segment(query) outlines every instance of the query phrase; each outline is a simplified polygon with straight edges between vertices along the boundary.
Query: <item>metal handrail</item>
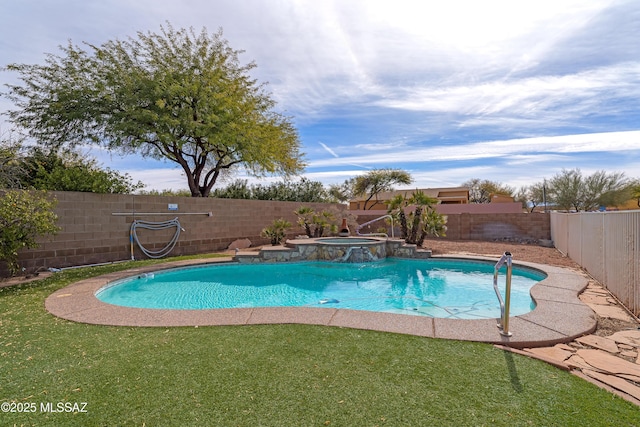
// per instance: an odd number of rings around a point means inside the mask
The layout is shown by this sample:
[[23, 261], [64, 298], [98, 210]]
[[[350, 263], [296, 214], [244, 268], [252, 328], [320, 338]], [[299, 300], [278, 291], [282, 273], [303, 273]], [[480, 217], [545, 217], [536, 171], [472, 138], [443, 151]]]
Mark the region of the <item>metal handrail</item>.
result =
[[391, 234], [393, 239], [394, 237], [394, 230], [393, 217], [390, 215], [384, 215], [380, 217], [379, 217], [367, 222], [360, 225], [356, 228], [356, 234], [360, 236], [383, 236], [388, 238], [388, 235], [385, 233], [370, 233], [362, 234], [358, 231], [362, 228], [370, 224], [380, 220], [384, 218], [389, 218], [391, 221]]
[[[496, 264], [494, 268], [494, 273], [493, 286], [500, 304], [501, 313], [501, 317], [497, 326], [500, 330], [500, 334], [504, 336], [511, 336], [512, 334], [509, 330], [509, 320], [510, 298], [511, 288], [512, 266], [512, 256], [510, 252], [505, 252], [498, 262]], [[497, 280], [499, 271], [503, 265], [506, 265], [506, 285], [504, 302], [499, 290]]]

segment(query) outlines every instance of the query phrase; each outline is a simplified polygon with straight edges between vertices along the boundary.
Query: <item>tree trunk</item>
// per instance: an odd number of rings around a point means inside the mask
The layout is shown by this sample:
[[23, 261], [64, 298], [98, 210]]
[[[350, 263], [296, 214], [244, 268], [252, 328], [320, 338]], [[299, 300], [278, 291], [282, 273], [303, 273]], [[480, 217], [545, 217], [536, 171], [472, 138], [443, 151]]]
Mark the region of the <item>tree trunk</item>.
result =
[[421, 217], [422, 213], [422, 207], [418, 206], [415, 208], [411, 231], [409, 238], [407, 239], [407, 243], [416, 243], [417, 239], [417, 235], [420, 228]]
[[406, 240], [408, 237], [408, 230], [406, 216], [401, 207], [398, 215], [400, 220], [400, 222], [401, 234], [402, 238]]

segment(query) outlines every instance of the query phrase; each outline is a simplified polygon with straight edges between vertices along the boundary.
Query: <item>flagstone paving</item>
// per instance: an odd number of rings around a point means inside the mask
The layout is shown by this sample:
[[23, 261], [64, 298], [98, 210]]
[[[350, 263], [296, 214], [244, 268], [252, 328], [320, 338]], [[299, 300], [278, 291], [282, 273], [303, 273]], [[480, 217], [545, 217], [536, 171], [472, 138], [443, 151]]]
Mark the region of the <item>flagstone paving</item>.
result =
[[523, 349], [522, 353], [545, 361], [572, 372], [640, 406], [640, 323], [621, 306], [598, 282], [591, 280], [587, 288], [579, 298], [597, 313], [599, 325], [604, 325], [592, 334], [580, 337], [571, 342], [548, 347]]

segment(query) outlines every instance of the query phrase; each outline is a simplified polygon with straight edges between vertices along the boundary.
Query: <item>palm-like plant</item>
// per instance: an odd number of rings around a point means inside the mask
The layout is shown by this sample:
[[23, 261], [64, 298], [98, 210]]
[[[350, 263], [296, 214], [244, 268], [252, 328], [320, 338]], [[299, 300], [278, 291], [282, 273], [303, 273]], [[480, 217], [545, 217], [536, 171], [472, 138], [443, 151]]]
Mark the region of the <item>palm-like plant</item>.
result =
[[[399, 195], [392, 199], [389, 204], [388, 211], [400, 225], [402, 238], [408, 243], [421, 246], [427, 235], [444, 236], [446, 231], [446, 217], [436, 212], [433, 206], [438, 203], [437, 199], [431, 198], [419, 190], [415, 190], [410, 198]], [[414, 210], [406, 214], [405, 209], [410, 206], [414, 206]]]
[[290, 222], [282, 218], [273, 221], [271, 225], [266, 227], [262, 230], [261, 235], [266, 238], [269, 238], [272, 245], [275, 246], [280, 245], [282, 241], [286, 236], [286, 232], [291, 226]]
[[326, 231], [333, 232], [337, 231], [337, 225], [334, 223], [336, 219], [333, 212], [325, 210], [317, 213], [313, 208], [306, 206], [302, 206], [293, 212], [298, 216], [298, 224], [305, 230], [305, 234], [309, 237], [322, 237]]

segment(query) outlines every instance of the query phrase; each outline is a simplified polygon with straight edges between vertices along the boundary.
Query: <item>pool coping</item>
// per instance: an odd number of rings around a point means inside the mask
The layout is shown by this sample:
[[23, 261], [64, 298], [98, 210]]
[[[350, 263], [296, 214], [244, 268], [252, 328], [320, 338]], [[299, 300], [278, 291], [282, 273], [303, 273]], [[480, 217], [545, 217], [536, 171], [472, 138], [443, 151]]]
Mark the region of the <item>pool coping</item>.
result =
[[[292, 307], [246, 308], [189, 310], [151, 309], [123, 307], [105, 303], [95, 298], [95, 293], [110, 282], [127, 277], [180, 267], [233, 262], [231, 258], [217, 258], [169, 262], [164, 264], [130, 269], [79, 281], [56, 291], [46, 298], [45, 307], [52, 315], [71, 321], [96, 325], [154, 327], [180, 327], [248, 325], [269, 324], [306, 324], [353, 328], [414, 335], [435, 338], [491, 343], [517, 348], [550, 346], [556, 344], [571, 341], [575, 338], [592, 332], [596, 329], [597, 319], [593, 310], [577, 297], [587, 287], [588, 279], [585, 275], [566, 268], [514, 260], [513, 265], [527, 267], [543, 271], [548, 277], [531, 287], [531, 295], [537, 306], [532, 312], [508, 318], [511, 337], [501, 336], [496, 319], [450, 319], [334, 308]], [[432, 257], [436, 259], [450, 259], [473, 260], [496, 262], [494, 258], [477, 256], [447, 255]]]

